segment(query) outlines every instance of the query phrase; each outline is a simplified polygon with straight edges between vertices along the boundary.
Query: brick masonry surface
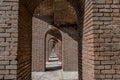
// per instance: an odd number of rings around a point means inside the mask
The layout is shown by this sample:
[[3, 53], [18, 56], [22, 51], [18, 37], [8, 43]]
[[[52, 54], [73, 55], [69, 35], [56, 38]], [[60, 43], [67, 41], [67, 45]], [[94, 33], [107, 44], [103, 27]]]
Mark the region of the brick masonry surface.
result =
[[[79, 33], [78, 46], [78, 64], [79, 78], [85, 80], [120, 80], [120, 49], [120, 0], [69, 0], [70, 3], [74, 8], [76, 12], [78, 21], [78, 29]], [[32, 62], [31, 64], [32, 56], [32, 19], [34, 11], [34, 10], [42, 0], [3, 0], [3, 2], [0, 2], [0, 80], [31, 80], [31, 70]], [[60, 26], [62, 31], [67, 29], [67, 31], [72, 33], [68, 27], [64, 26]], [[68, 54], [69, 52], [69, 48], [66, 44], [67, 52]], [[39, 65], [40, 67], [44, 67], [44, 65]], [[69, 58], [69, 62], [71, 63], [71, 61]], [[40, 60], [43, 61], [42, 57]], [[75, 34], [75, 32], [74, 34], [73, 32], [73, 37]], [[58, 7], [62, 7], [64, 6], [60, 6]], [[76, 46], [76, 42], [74, 42], [75, 44]], [[69, 54], [67, 57], [70, 56]], [[69, 43], [64, 43], [67, 44]], [[68, 67], [71, 68], [73, 67]], [[74, 28], [73, 31], [74, 32]]]
[[17, 49], [18, 41], [17, 43], [18, 35], [18, 0], [1, 0], [0, 3], [0, 80], [6, 79], [5, 80], [11, 79], [12, 80], [16, 79], [17, 69], [17, 62], [16, 60], [17, 56], [16, 58], [17, 54]]
[[46, 64], [45, 62], [46, 58], [45, 60], [46, 54], [48, 57], [47, 52], [49, 52], [46, 46], [44, 45], [48, 45], [48, 40], [51, 38], [55, 38], [61, 41], [61, 48], [62, 46], [61, 52], [63, 52], [58, 54], [61, 54], [62, 60], [62, 64], [64, 72], [65, 71], [77, 71], [78, 69], [78, 55], [77, 57], [78, 53], [78, 38], [77, 40], [78, 35], [77, 31], [72, 28], [72, 26], [67, 26], [70, 28], [62, 28], [58, 29], [44, 21], [40, 20], [39, 19], [34, 17], [33, 20], [33, 32], [32, 37], [33, 35], [32, 44], [33, 44], [32, 47], [33, 47], [32, 52], [32, 70], [33, 72], [37, 71], [37, 72], [41, 71], [45, 71], [45, 64]]
[[119, 61], [120, 59], [120, 36], [119, 38], [120, 34], [120, 29], [119, 25], [120, 27], [119, 21], [120, 23], [120, 0], [94, 0], [93, 10], [93, 14], [94, 18], [93, 17], [94, 23], [94, 33], [96, 37], [94, 40], [94, 54], [95, 64], [94, 62], [95, 68], [94, 66], [95, 70], [95, 79], [100, 80], [119, 80], [120, 78], [120, 73], [119, 75], [120, 67]]

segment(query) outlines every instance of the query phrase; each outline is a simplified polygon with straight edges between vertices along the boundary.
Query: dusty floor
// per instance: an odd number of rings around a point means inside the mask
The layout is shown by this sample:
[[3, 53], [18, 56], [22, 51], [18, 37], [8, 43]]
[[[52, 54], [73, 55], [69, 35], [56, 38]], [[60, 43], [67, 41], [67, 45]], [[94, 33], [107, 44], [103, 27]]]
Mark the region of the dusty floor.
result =
[[46, 67], [47, 71], [45, 72], [32, 72], [32, 80], [78, 80], [78, 72], [63, 72], [61, 65], [61, 61], [60, 63], [57, 58], [54, 57], [49, 59], [50, 61], [51, 62], [46, 62]]

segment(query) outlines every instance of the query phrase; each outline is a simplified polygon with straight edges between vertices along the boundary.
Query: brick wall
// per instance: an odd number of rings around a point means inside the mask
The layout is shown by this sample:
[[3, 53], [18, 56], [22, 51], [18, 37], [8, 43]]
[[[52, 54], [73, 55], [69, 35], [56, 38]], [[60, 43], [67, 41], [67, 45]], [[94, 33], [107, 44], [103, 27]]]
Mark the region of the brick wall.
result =
[[[78, 48], [79, 52], [78, 57], [79, 55], [79, 78], [83, 78], [83, 80], [111, 80], [111, 79], [115, 80], [119, 80], [120, 78], [119, 55], [120, 51], [119, 46], [120, 48], [119, 42], [120, 44], [119, 37], [120, 31], [119, 31], [120, 9], [119, 11], [120, 5], [120, 1], [118, 0], [81, 0], [79, 4], [78, 0], [75, 1], [71, 3], [76, 7], [76, 12], [78, 16], [79, 31], [80, 35], [78, 43]], [[18, 80], [30, 80], [31, 78], [31, 64], [32, 36], [32, 18], [33, 10], [38, 3], [37, 0], [26, 0], [28, 1], [22, 0], [11, 0], [3, 0], [2, 4], [0, 4], [0, 79], [2, 80], [6, 79], [10, 79], [12, 80], [16, 79], [16, 73], [17, 75]], [[19, 7], [19, 21], [18, 18], [18, 5]], [[43, 24], [45, 26], [44, 22], [40, 23], [38, 24]], [[42, 27], [43, 30], [46, 27]], [[18, 49], [18, 54], [17, 51], [17, 47]], [[19, 35], [18, 37], [18, 33], [19, 31]], [[39, 67], [43, 67], [45, 66], [41, 66]], [[17, 4], [20, 3], [19, 5]], [[18, 28], [19, 25], [19, 30]]]
[[45, 71], [45, 50], [44, 52], [45, 48], [44, 50], [45, 46], [45, 35], [46, 33], [49, 29], [49, 27], [53, 26], [43, 20], [38, 19], [40, 18], [33, 17], [33, 24], [32, 29], [33, 27], [33, 32], [32, 37], [33, 35], [32, 40], [32, 48], [33, 46], [32, 51], [32, 63], [33, 67], [32, 65], [32, 71], [38, 71], [36, 72], [41, 71]]
[[75, 26], [70, 26], [70, 25], [66, 27], [62, 27], [62, 25], [60, 29], [62, 32], [62, 38], [63, 36], [62, 45], [62, 52], [63, 56], [62, 57], [63, 61], [62, 62], [63, 66], [63, 70], [66, 71], [78, 71], [78, 32], [75, 28]]
[[31, 79], [31, 72], [30, 74], [31, 70], [31, 56], [32, 42], [31, 44], [32, 38], [32, 16], [27, 9], [22, 3], [18, 4], [20, 5], [19, 8], [19, 18], [18, 23], [19, 21], [18, 26], [19, 26], [18, 31], [18, 58], [17, 56], [18, 63], [17, 78], [17, 80], [26, 80], [24, 79], [29, 80]]
[[[48, 53], [48, 50], [44, 48], [48, 47], [44, 45], [46, 45], [49, 43], [45, 43], [47, 39], [48, 41], [49, 37], [46, 36], [49, 34], [53, 37], [55, 37], [60, 40], [62, 40], [61, 34], [58, 33], [60, 32], [56, 33], [56, 31], [50, 29], [56, 28], [54, 26], [49, 23], [49, 21], [47, 23], [47, 19], [48, 18], [44, 17], [45, 19], [42, 18], [42, 19], [38, 17], [34, 16], [33, 18], [32, 33], [33, 31], [32, 36], [33, 36], [32, 39], [32, 48], [33, 46], [32, 51], [32, 66], [33, 64], [32, 69], [33, 72], [45, 71], [45, 65], [46, 59], [45, 61], [47, 55], [45, 54]], [[48, 16], [49, 20], [51, 20], [50, 19]]]
[[79, 67], [78, 65], [79, 69], [79, 79], [82, 80], [94, 80], [94, 43], [93, 43], [95, 36], [94, 38], [93, 29], [93, 19], [92, 19], [93, 17], [92, 12], [93, 14], [92, 5], [93, 5], [92, 0], [80, 0], [82, 1], [78, 1], [76, 4], [78, 5], [74, 5], [75, 7], [76, 12], [78, 16], [78, 25], [79, 35], [78, 48], [79, 52], [78, 57], [79, 55], [78, 59], [79, 59], [78, 63]]
[[17, 36], [18, 29], [17, 31], [18, 27], [17, 25], [18, 25], [17, 19], [18, 21], [18, 0], [2, 0], [3, 2], [0, 1], [0, 80], [7, 79], [5, 80], [9, 79], [13, 80], [16, 79], [17, 69], [17, 63], [16, 59], [17, 57], [16, 58], [17, 52], [17, 40], [18, 34]]
[[120, 0], [94, 0], [93, 10], [94, 14], [93, 12], [94, 22], [94, 33], [96, 37], [94, 40], [95, 46], [95, 77], [96, 80], [119, 80], [120, 78], [120, 73], [119, 75], [120, 70], [120, 66], [119, 62], [120, 58], [119, 59], [120, 53], [119, 55], [120, 51], [120, 36], [119, 38], [120, 30], [119, 24], [120, 22]]
[[94, 80], [94, 59], [93, 61], [94, 55], [93, 57], [94, 53], [94, 49], [93, 44], [94, 46], [93, 42], [94, 38], [93, 31], [93, 27], [92, 12], [92, 5], [93, 5], [91, 0], [85, 0], [85, 5], [83, 5], [84, 9], [83, 12], [84, 10], [84, 14], [83, 29], [83, 42], [82, 46], [83, 44], [82, 53], [82, 66], [83, 72], [82, 70], [83, 74], [83, 80]]

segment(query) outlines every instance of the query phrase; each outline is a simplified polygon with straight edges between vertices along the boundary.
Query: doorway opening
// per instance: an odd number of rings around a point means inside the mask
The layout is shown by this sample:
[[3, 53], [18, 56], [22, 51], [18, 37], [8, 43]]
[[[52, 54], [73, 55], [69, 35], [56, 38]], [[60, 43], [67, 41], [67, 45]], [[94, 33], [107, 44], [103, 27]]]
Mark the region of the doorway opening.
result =
[[[65, 76], [61, 78], [65, 78], [66, 75], [69, 75], [69, 73], [67, 74], [66, 72], [72, 72], [72, 74], [74, 74], [73, 72], [77, 72], [77, 76], [76, 80], [78, 80], [78, 38], [78, 32], [76, 26], [77, 23], [76, 18], [76, 14], [74, 9], [72, 5], [67, 1], [60, 2], [53, 2], [53, 0], [49, 0], [50, 2], [49, 4], [48, 0], [44, 0], [43, 2], [40, 2], [40, 4], [35, 10], [34, 14], [32, 14], [33, 10], [31, 13], [30, 15], [29, 11], [31, 11], [26, 9], [28, 9], [21, 1], [20, 8], [19, 28], [19, 44], [18, 51], [19, 55], [18, 60], [19, 58], [18, 69], [18, 79], [28, 79], [28, 78], [31, 79], [31, 73], [28, 72], [30, 72], [34, 73], [35, 72], [39, 72], [42, 74], [44, 74], [45, 70], [47, 73], [46, 65], [47, 59], [48, 57], [48, 62], [50, 62], [51, 54], [53, 57], [53, 53], [58, 59], [59, 60], [52, 60], [55, 61], [61, 61], [62, 71], [63, 69], [62, 76]], [[58, 48], [55, 47], [58, 46], [59, 46], [59, 44], [60, 40], [56, 38], [53, 36], [50, 41], [52, 43], [48, 42], [51, 46], [50, 48], [45, 41], [45, 36], [47, 32], [48, 31], [55, 28], [58, 29], [61, 33], [62, 37], [60, 45], [62, 47], [58, 47], [63, 49], [60, 50], [61, 55], [57, 54]], [[49, 47], [47, 48], [51, 50], [49, 51], [48, 52], [48, 56], [46, 59], [46, 55], [47, 55], [45, 51], [47, 51], [46, 45]], [[25, 73], [24, 70], [26, 70], [28, 74], [19, 74], [21, 73]], [[61, 7], [61, 4], [62, 6], [64, 2], [65, 6]], [[42, 78], [46, 76], [44, 76], [39, 80], [45, 80]], [[71, 79], [71, 76], [69, 76], [69, 79]], [[31, 65], [31, 60], [32, 60], [32, 64]], [[34, 80], [34, 78], [32, 77], [33, 79], [31, 80]], [[64, 11], [65, 15], [63, 13]], [[54, 32], [53, 29], [52, 32]], [[26, 24], [28, 25], [23, 25]], [[55, 54], [56, 51], [56, 56]], [[53, 78], [55, 77], [54, 75]], [[58, 0], [54, 0], [56, 1]], [[54, 5], [52, 4], [54, 3]], [[68, 17], [67, 15], [68, 13]], [[33, 19], [33, 23], [32, 21]], [[55, 32], [54, 34], [56, 34]], [[27, 76], [27, 78], [25, 77]], [[57, 78], [56, 80], [58, 80]], [[60, 6], [57, 6], [58, 5]], [[75, 19], [72, 19], [73, 18]], [[22, 23], [24, 24], [21, 24]], [[32, 56], [32, 59], [31, 58]]]
[[56, 29], [52, 29], [48, 31], [47, 32], [45, 38], [45, 52], [46, 56], [45, 54], [46, 58], [46, 66], [45, 64], [46, 71], [51, 71], [62, 70], [62, 36], [60, 32], [58, 32], [60, 31]]
[[[60, 2], [52, 1], [50, 3], [46, 2], [48, 0], [46, 0], [41, 3], [40, 4], [35, 10], [33, 18], [33, 23], [32, 30], [33, 28], [32, 42], [32, 46], [33, 44], [32, 51], [32, 73], [33, 79], [36, 79], [36, 76], [39, 75], [39, 77], [43, 78], [45, 76], [42, 76], [43, 74], [47, 76], [50, 75], [56, 78], [56, 80], [63, 79], [70, 79], [74, 80], [74, 79], [78, 80], [78, 35], [77, 22], [74, 8], [73, 8], [69, 2], [65, 1], [61, 2], [61, 4], [58, 3]], [[73, 17], [74, 22], [70, 20], [72, 17], [63, 15], [64, 16], [60, 16], [63, 14], [60, 12], [63, 10]], [[64, 4], [62, 3], [67, 4], [63, 7], [57, 5], [59, 4], [60, 5]], [[54, 72], [58, 72], [56, 74], [57, 77], [53, 76], [56, 73]], [[70, 14], [68, 13], [71, 12]], [[65, 77], [68, 76], [70, 77]], [[57, 6], [58, 8], [56, 8]], [[60, 9], [58, 9], [59, 7]], [[59, 11], [57, 10], [61, 10]], [[50, 78], [49, 76], [48, 78]], [[49, 74], [50, 73], [52, 74]], [[70, 75], [72, 76], [69, 76]]]
[[62, 68], [62, 66], [58, 56], [58, 50], [57, 52], [58, 48], [58, 41], [52, 40], [50, 40], [49, 44], [49, 48], [48, 61], [46, 61], [46, 71], [50, 71], [61, 70]]

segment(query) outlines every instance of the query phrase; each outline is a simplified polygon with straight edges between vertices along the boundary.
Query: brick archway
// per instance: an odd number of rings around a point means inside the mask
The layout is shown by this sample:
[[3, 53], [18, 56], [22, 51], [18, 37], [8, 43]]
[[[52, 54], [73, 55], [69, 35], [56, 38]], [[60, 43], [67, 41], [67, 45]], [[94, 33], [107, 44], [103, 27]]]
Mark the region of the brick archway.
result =
[[[34, 6], [32, 8], [28, 7], [24, 7], [26, 6], [22, 3], [25, 3], [21, 0], [20, 2], [19, 15], [19, 40], [18, 44], [19, 42], [18, 47], [18, 72], [17, 79], [19, 80], [27, 78], [25, 79], [31, 79], [31, 72], [30, 74], [31, 70], [31, 54], [32, 42], [31, 44], [32, 40], [32, 34], [31, 36], [32, 30], [31, 32], [32, 28], [32, 22], [33, 10], [35, 9], [35, 5], [31, 4]], [[44, 72], [44, 66], [40, 66], [39, 62], [38, 64]], [[77, 7], [79, 6], [77, 4], [75, 8], [76, 8], [76, 11], [77, 9], [78, 10]], [[24, 44], [26, 46], [21, 46]], [[31, 5], [30, 3], [29, 6]], [[25, 54], [20, 54], [23, 53]], [[80, 76], [82, 75], [81, 73]], [[78, 13], [79, 11], [77, 11]], [[38, 69], [37, 67], [36, 69]], [[24, 71], [25, 69], [25, 73]], [[81, 76], [80, 78], [82, 78]], [[36, 22], [37, 24], [37, 21]], [[25, 24], [27, 25], [24, 25]], [[27, 38], [24, 38], [25, 37]], [[43, 62], [44, 64], [44, 61]]]
[[[57, 42], [58, 50], [58, 52], [61, 54], [57, 54], [59, 57], [60, 61], [62, 61], [62, 40], [58, 39], [55, 37], [49, 37], [46, 41], [46, 50], [45, 48], [46, 52], [45, 50], [46, 58], [46, 60], [48, 60], [48, 56], [50, 51], [49, 50], [51, 39], [53, 42], [53, 40]], [[47, 36], [46, 35], [46, 37], [47, 37]]]
[[[120, 73], [119, 75], [120, 66], [119, 62], [120, 58], [119, 59], [120, 54], [119, 43], [120, 43], [119, 32], [120, 14], [119, 16], [120, 11], [119, 9], [120, 1], [118, 0], [66, 0], [67, 1], [74, 7], [78, 20], [78, 27], [73, 27], [76, 29], [80, 29], [78, 30], [79, 34], [79, 38], [78, 43], [79, 43], [78, 47], [79, 53], [78, 57], [79, 77], [80, 78], [84, 80], [93, 80], [112, 79], [116, 80], [120, 79]], [[3, 1], [0, 5], [0, 79], [3, 80], [31, 80], [31, 69], [32, 63], [31, 65], [32, 53], [32, 19], [34, 12], [35, 8], [41, 3], [45, 0], [0, 0]], [[61, 18], [64, 22], [68, 21], [68, 22], [73, 20], [72, 17], [74, 16], [69, 16], [71, 19], [68, 20], [63, 20], [64, 17], [68, 16], [65, 11], [67, 10], [57, 11], [64, 14], [65, 12], [65, 16], [62, 15], [63, 18]], [[63, 27], [67, 27], [68, 30], [71, 24], [67, 24], [66, 26], [64, 25], [59, 26], [58, 28]], [[72, 32], [68, 32], [69, 36], [73, 36]], [[59, 8], [63, 8], [64, 4], [61, 5], [61, 3], [59, 2], [61, 7]], [[55, 0], [55, 1], [66, 1], [64, 0]]]
[[[55, 38], [53, 37], [46, 41], [46, 52], [45, 53], [46, 53], [46, 61], [49, 61], [49, 56], [50, 56], [50, 54], [52, 51], [51, 51], [52, 50], [52, 46], [51, 45], [53, 44], [54, 41], [56, 44], [58, 46], [58, 40]], [[59, 54], [57, 54], [57, 57]], [[57, 50], [57, 52], [59, 51]], [[58, 47], [57, 47], [58, 48]], [[59, 57], [60, 58], [60, 57]]]
[[[19, 42], [18, 47], [18, 78], [17, 76], [18, 80], [20, 80], [25, 78], [26, 75], [29, 80], [31, 77], [30, 73], [28, 72], [31, 72], [31, 54], [32, 42], [31, 44], [32, 38], [32, 34], [31, 36], [32, 30], [31, 32], [32, 26], [31, 28], [32, 24], [32, 16], [33, 12], [31, 12], [31, 14], [28, 12], [31, 11], [33, 11], [34, 7], [33, 9], [31, 8], [24, 7], [26, 6], [22, 3], [25, 3], [21, 1], [23, 0], [21, 0], [20, 3], [19, 16], [20, 14], [19, 19], [19, 40], [18, 44]], [[23, 69], [27, 70], [25, 72], [28, 74], [24, 74], [24, 71], [21, 70], [25, 70]], [[40, 66], [43, 71], [44, 71], [44, 67], [43, 65], [43, 69], [42, 66]], [[27, 45], [23, 47], [22, 45], [24, 45], [22, 44]], [[22, 24], [26, 24], [27, 25], [22, 25]], [[21, 58], [19, 57], [20, 55], [21, 57]], [[38, 65], [40, 65], [39, 62]], [[27, 38], [22, 38], [25, 37]], [[25, 54], [21, 54], [22, 53], [23, 53]], [[24, 55], [24, 57], [22, 56]], [[37, 67], [36, 69], [38, 69]]]
[[62, 61], [62, 35], [60, 31], [58, 30], [60, 29], [55, 28], [51, 28], [53, 29], [48, 30], [45, 35], [45, 55], [46, 59], [45, 57], [45, 62], [49, 62], [50, 52], [51, 54], [51, 48], [50, 50], [51, 46], [50, 44], [51, 40], [56, 42], [56, 54], [60, 62]]
[[[31, 44], [32, 40], [32, 17], [35, 15], [33, 15], [35, 7], [39, 5], [37, 4], [41, 2], [39, 2], [31, 1], [29, 5], [28, 6], [29, 1], [24, 2], [23, 0], [20, 0], [19, 13], [19, 33], [18, 37], [19, 35], [18, 46], [18, 68], [17, 79], [20, 80], [26, 79], [29, 80], [31, 79], [31, 56], [32, 42]], [[78, 56], [79, 56], [78, 62], [79, 66], [79, 79], [83, 78], [82, 77], [82, 74], [89, 74], [88, 72], [84, 72], [82, 73], [82, 46], [81, 44], [83, 44], [82, 41], [83, 31], [84, 13], [84, 3], [85, 5], [84, 1], [73, 1], [69, 2], [71, 3], [75, 10], [74, 10], [77, 15], [78, 23], [78, 27], [75, 27], [76, 25], [74, 26], [74, 24], [72, 25], [73, 26], [79, 31], [80, 36], [79, 43], [79, 49], [78, 47], [79, 52]], [[42, 67], [41, 69], [44, 69], [44, 67], [45, 66], [40, 66], [38, 62], [38, 64], [41, 68]], [[68, 24], [65, 26], [63, 27], [70, 26], [71, 26], [71, 25], [72, 24]], [[88, 66], [84, 65], [86, 69], [88, 68], [86, 67]], [[71, 35], [73, 34], [69, 33], [70, 36], [73, 36]], [[90, 0], [88, 3], [91, 2]], [[89, 78], [91, 76], [90, 74]], [[92, 76], [91, 79], [93, 78]], [[27, 7], [26, 5], [27, 3]], [[62, 26], [61, 24], [60, 26]], [[91, 70], [93, 70], [92, 68]], [[33, 7], [30, 7], [31, 6]], [[24, 45], [26, 46], [23, 46]], [[84, 59], [83, 60], [84, 62]], [[44, 64], [44, 61], [43, 62]]]

